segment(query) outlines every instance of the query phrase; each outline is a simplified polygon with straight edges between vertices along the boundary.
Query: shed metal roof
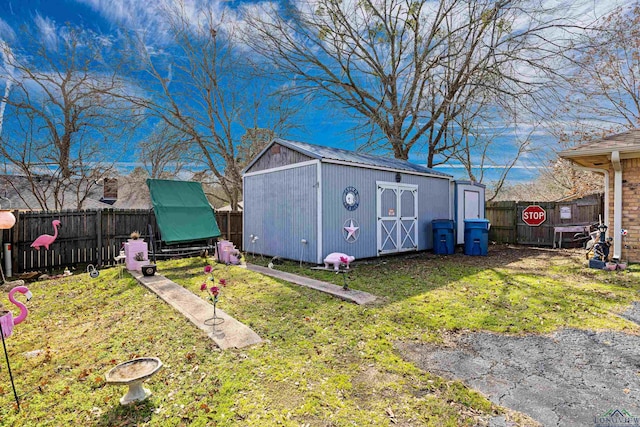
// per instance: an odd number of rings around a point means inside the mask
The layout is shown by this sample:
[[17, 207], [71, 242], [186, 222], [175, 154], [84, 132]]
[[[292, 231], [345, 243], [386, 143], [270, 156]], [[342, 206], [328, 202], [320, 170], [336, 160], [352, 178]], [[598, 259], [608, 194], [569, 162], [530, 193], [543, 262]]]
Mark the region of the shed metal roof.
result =
[[406, 161], [389, 157], [385, 157], [351, 151], [342, 149], [287, 140], [276, 138], [247, 167], [245, 171], [249, 169], [260, 156], [275, 143], [277, 143], [316, 159], [325, 160], [331, 160], [368, 166], [416, 173], [440, 176], [448, 178], [452, 178], [452, 176], [442, 172]]

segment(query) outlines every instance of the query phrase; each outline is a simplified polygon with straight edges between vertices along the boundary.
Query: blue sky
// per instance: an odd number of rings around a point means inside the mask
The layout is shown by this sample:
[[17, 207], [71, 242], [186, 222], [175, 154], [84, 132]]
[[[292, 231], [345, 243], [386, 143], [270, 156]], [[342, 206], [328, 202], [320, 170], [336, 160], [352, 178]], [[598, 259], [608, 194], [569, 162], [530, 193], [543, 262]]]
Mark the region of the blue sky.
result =
[[[11, 46], [19, 44], [19, 28], [23, 25], [37, 29], [41, 37], [47, 37], [56, 32], [59, 27], [65, 23], [81, 26], [116, 41], [124, 28], [127, 31], [145, 30], [157, 49], [171, 48], [163, 31], [159, 1], [153, 0], [19, 0], [12, 1], [0, 0], [0, 38]], [[346, 131], [354, 124], [344, 112], [331, 107], [320, 106], [306, 110], [304, 115], [298, 117], [303, 127], [290, 133], [289, 138], [322, 145], [327, 145], [349, 149], [355, 149], [359, 142]], [[581, 5], [573, 6], [572, 11], [575, 15], [584, 15], [586, 20], [599, 16], [613, 9], [616, 5], [628, 3], [623, 1], [606, 0], [590, 1], [585, 0]], [[540, 161], [540, 156], [536, 155], [523, 158], [510, 173], [510, 179], [514, 181], [528, 180], [535, 178]], [[253, 2], [208, 0], [191, 0], [185, 2], [188, 8], [194, 10], [206, 4], [218, 11], [232, 14], [236, 7]], [[496, 152], [508, 155], [509, 142], [527, 133], [528, 129], [516, 129], [507, 130], [497, 141]], [[550, 147], [556, 144], [555, 140], [540, 129], [533, 134], [534, 145], [542, 147]], [[439, 170], [464, 178], [464, 169], [453, 167], [443, 167]], [[419, 163], [424, 163], [424, 156], [414, 150], [410, 160]], [[490, 178], [497, 175], [499, 168], [486, 170], [486, 175]], [[548, 3], [559, 4], [568, 3], [561, 0], [544, 0]], [[123, 161], [130, 164], [136, 159], [130, 158]], [[500, 122], [492, 125], [500, 127]]]

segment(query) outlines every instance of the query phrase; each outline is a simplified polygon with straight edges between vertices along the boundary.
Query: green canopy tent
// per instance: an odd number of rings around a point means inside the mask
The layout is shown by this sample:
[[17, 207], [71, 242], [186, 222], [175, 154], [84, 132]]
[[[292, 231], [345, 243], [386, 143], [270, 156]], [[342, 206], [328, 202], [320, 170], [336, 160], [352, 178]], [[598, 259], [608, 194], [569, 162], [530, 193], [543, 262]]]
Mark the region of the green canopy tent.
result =
[[219, 237], [221, 234], [216, 221], [213, 209], [206, 198], [201, 184], [196, 182], [153, 179], [148, 179], [147, 184], [149, 188], [157, 223], [161, 233], [162, 242], [171, 245], [182, 243], [202, 241]]

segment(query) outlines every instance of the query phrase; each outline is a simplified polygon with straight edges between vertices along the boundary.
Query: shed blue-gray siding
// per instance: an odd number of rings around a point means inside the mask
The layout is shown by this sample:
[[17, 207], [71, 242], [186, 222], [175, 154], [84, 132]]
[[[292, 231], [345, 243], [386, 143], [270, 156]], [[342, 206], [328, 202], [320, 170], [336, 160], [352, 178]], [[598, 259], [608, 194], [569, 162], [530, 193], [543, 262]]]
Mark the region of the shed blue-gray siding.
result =
[[[280, 257], [312, 263], [317, 263], [317, 164], [302, 166], [268, 172], [244, 177], [244, 247], [247, 252]], [[251, 235], [259, 237], [251, 244]], [[303, 238], [308, 244], [300, 243]]]
[[[332, 252], [342, 252], [360, 258], [377, 257], [377, 190], [376, 181], [395, 183], [396, 172], [326, 163], [322, 163], [322, 228], [323, 238], [322, 247], [323, 257]], [[402, 184], [418, 185], [418, 250], [432, 249], [431, 220], [438, 218], [450, 218], [450, 180], [445, 177], [431, 177], [401, 173]], [[345, 209], [342, 202], [344, 188], [352, 186], [358, 190], [360, 203], [358, 208], [352, 211]], [[357, 221], [360, 227], [360, 234], [356, 242], [349, 243], [344, 239], [343, 232], [344, 222], [351, 218]]]

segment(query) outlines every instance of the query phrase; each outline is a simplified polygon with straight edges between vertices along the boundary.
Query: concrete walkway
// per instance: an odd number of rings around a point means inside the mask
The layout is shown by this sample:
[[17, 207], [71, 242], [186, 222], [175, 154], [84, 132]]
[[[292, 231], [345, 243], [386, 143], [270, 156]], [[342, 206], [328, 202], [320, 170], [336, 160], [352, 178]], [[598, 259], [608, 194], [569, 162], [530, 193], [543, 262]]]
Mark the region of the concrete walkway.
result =
[[143, 276], [141, 272], [133, 271], [128, 272], [140, 283], [156, 294], [208, 335], [221, 349], [236, 348], [241, 348], [262, 342], [261, 338], [252, 330], [217, 308], [216, 313], [224, 322], [213, 327], [210, 323], [213, 313], [212, 305], [181, 286], [159, 274], [152, 276]]
[[376, 300], [376, 296], [362, 291], [349, 289], [345, 290], [340, 286], [317, 280], [289, 273], [251, 264], [247, 264], [246, 268], [255, 272], [303, 286], [326, 293], [344, 300], [355, 303], [360, 305], [372, 303]]

